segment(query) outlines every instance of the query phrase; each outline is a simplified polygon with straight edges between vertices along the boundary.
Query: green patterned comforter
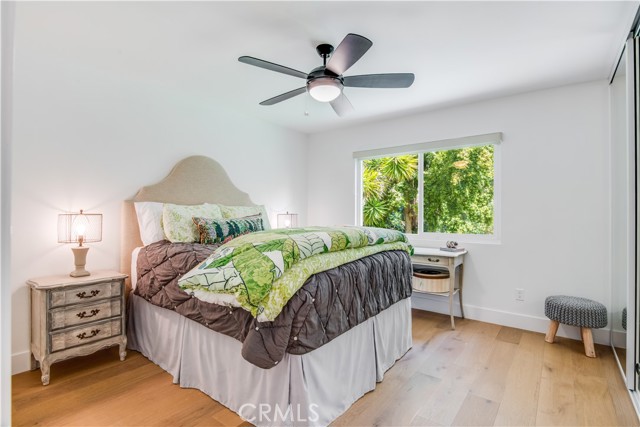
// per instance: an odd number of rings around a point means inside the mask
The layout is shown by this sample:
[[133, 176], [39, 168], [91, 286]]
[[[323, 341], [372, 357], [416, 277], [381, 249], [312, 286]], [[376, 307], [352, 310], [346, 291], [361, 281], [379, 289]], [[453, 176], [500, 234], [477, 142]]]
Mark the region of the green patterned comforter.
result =
[[389, 250], [404, 250], [412, 254], [413, 250], [404, 234], [395, 230], [367, 227], [311, 227], [292, 229], [278, 229], [253, 233], [241, 236], [219, 247], [204, 261], [182, 277], [178, 283], [180, 287], [200, 300], [220, 304], [238, 305], [249, 311], [261, 321], [274, 320], [292, 296], [305, 282], [312, 275], [378, 252]]

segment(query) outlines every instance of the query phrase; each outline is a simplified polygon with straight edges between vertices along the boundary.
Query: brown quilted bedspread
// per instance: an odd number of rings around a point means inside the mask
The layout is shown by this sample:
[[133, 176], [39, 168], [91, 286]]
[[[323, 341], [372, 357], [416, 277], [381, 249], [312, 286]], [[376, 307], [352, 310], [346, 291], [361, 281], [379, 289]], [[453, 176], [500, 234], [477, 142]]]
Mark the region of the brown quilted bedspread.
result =
[[281, 360], [285, 353], [302, 354], [312, 351], [399, 301], [411, 296], [411, 264], [409, 255], [403, 251], [389, 251], [378, 253], [312, 276], [287, 304], [278, 317], [272, 322], [259, 322], [247, 311], [241, 308], [223, 306], [204, 302], [192, 297], [180, 289], [177, 284], [178, 279], [210, 254], [217, 246], [160, 241], [144, 247], [138, 255], [137, 285], [134, 293], [155, 305], [175, 311], [216, 331], [235, 338], [243, 343], [242, 356], [248, 361], [262, 368], [271, 368]]

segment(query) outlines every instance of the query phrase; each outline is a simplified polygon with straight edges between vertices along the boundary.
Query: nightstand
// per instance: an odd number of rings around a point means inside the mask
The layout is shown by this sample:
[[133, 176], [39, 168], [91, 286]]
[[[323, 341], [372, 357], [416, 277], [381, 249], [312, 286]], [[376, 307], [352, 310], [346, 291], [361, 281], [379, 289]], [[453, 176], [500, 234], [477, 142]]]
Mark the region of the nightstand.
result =
[[89, 276], [73, 278], [68, 275], [60, 275], [31, 279], [26, 282], [31, 287], [31, 337], [32, 369], [36, 369], [39, 363], [42, 375], [41, 379], [44, 386], [49, 384], [50, 364], [70, 358], [87, 355], [107, 347], [119, 345], [120, 360], [124, 360], [126, 356], [125, 309], [125, 279], [127, 275], [112, 271], [98, 271]]
[[[464, 319], [464, 313], [462, 300], [464, 256], [468, 251], [452, 252], [445, 251], [435, 248], [414, 248], [414, 254], [411, 259], [413, 265], [428, 266], [432, 266], [446, 268], [449, 273], [449, 289], [445, 292], [423, 292], [425, 293], [444, 296], [448, 297], [449, 307], [449, 312], [451, 324], [451, 329], [454, 330], [455, 326], [453, 311], [453, 295], [458, 293], [461, 316]], [[418, 290], [414, 289], [415, 292], [422, 292]]]

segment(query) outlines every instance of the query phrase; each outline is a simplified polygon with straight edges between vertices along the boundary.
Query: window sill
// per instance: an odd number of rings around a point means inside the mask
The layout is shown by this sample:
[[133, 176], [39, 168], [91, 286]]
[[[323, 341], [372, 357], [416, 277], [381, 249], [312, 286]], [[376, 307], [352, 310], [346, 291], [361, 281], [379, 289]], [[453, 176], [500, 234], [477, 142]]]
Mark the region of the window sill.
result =
[[411, 234], [407, 234], [409, 242], [415, 247], [446, 247], [446, 242], [452, 240], [458, 242], [460, 247], [466, 247], [466, 245], [500, 245], [501, 242], [498, 236], [490, 235], [474, 236], [476, 235], [456, 235], [452, 234], [448, 235], [441, 235], [435, 236]]

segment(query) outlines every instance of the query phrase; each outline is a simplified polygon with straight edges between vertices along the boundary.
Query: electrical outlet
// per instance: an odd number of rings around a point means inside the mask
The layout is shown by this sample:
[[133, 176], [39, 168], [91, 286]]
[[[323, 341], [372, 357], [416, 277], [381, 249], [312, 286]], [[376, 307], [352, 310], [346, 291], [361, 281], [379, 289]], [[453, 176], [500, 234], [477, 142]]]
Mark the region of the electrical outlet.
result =
[[518, 301], [524, 301], [525, 299], [525, 293], [524, 289], [520, 288], [516, 288], [515, 291], [515, 299]]

